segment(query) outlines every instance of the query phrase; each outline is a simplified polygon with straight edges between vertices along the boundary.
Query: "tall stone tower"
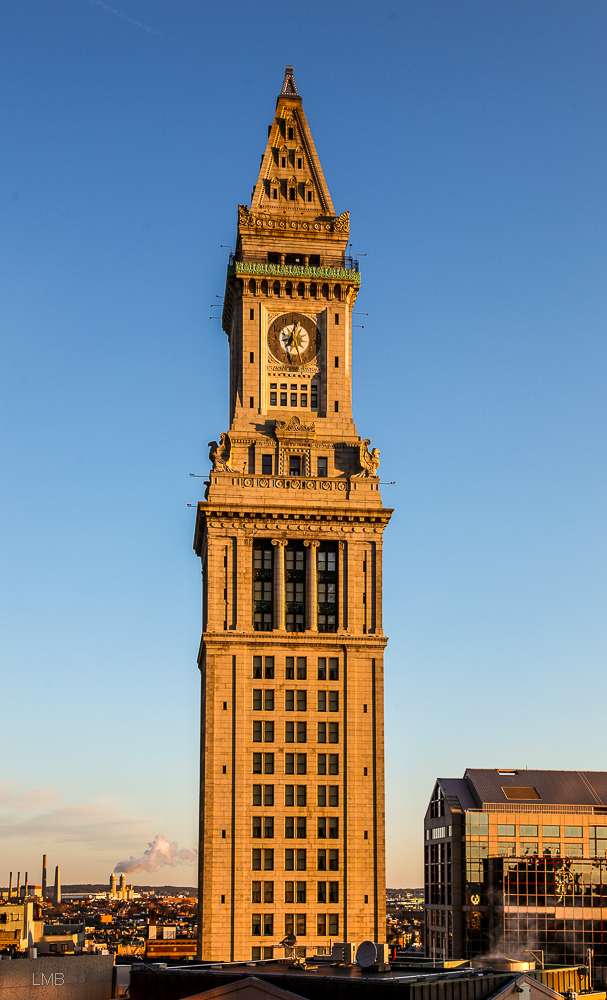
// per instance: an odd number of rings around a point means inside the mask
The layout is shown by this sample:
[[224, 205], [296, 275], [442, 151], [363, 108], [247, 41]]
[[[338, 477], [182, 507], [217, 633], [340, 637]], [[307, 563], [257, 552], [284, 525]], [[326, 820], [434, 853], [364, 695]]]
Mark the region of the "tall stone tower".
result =
[[382, 631], [382, 536], [392, 511], [383, 508], [378, 479], [379, 452], [358, 436], [351, 412], [352, 311], [361, 281], [357, 263], [346, 257], [350, 213], [335, 213], [291, 69], [287, 68], [250, 206], [239, 205], [237, 245], [228, 267], [223, 317], [230, 353], [230, 428], [209, 446], [212, 465], [205, 500], [198, 505], [194, 547], [203, 564], [203, 631], [199, 661], [202, 678], [199, 906], [199, 956], [207, 960], [245, 960], [284, 955], [280, 942], [291, 933], [307, 955], [327, 951], [334, 941], [385, 940], [383, 653], [387, 640]]

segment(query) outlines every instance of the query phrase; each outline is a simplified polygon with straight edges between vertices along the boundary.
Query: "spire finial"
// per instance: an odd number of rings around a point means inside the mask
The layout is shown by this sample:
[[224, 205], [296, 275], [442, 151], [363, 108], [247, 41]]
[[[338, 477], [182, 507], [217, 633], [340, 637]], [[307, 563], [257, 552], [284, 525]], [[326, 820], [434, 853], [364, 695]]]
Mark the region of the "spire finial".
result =
[[285, 74], [281, 92], [281, 96], [299, 96], [297, 88], [294, 80], [293, 67], [288, 65], [285, 70]]

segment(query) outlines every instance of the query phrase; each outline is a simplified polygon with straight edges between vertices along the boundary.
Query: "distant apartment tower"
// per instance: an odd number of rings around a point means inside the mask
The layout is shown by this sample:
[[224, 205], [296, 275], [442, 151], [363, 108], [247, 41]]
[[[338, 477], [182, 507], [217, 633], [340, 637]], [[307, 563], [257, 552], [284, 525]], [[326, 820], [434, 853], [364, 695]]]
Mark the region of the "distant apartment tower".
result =
[[351, 412], [352, 314], [361, 279], [357, 262], [347, 258], [350, 214], [335, 212], [292, 74], [288, 66], [249, 208], [238, 206], [238, 233], [228, 269], [222, 318], [230, 355], [230, 429], [210, 444], [212, 465], [205, 501], [198, 504], [194, 546], [202, 561], [203, 583], [201, 790], [200, 794], [199, 957], [208, 960], [242, 960], [271, 957], [286, 934], [294, 934], [303, 953], [328, 950], [330, 940], [385, 940], [383, 692], [382, 537], [391, 512], [383, 507], [379, 489], [379, 453], [356, 430]]
[[594, 968], [599, 980], [607, 974], [607, 772], [586, 772], [468, 769], [462, 779], [437, 779], [425, 819], [426, 952], [429, 957], [471, 959], [498, 953], [513, 958], [530, 959], [524, 949], [543, 950], [547, 964], [586, 964], [588, 948], [594, 950]]

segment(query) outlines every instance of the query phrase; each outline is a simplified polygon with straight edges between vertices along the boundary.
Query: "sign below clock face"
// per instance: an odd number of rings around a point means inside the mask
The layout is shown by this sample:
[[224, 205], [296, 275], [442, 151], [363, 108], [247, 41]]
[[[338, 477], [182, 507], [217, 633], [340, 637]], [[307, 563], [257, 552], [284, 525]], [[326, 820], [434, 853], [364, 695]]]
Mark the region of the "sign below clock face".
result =
[[317, 326], [312, 318], [299, 313], [292, 312], [280, 316], [273, 320], [268, 331], [268, 346], [273, 356], [281, 363], [294, 367], [298, 367], [308, 363], [314, 359], [318, 353], [320, 345], [320, 336]]

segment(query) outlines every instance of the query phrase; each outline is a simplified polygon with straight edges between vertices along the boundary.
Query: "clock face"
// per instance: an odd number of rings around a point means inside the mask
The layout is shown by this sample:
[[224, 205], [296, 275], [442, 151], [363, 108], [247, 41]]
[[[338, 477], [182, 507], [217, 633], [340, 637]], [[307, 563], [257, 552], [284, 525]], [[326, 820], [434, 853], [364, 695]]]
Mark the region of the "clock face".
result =
[[306, 364], [316, 357], [320, 344], [320, 337], [318, 329], [312, 318], [298, 313], [293, 312], [281, 315], [272, 322], [268, 331], [268, 343], [270, 351], [277, 360], [284, 364], [296, 367]]

